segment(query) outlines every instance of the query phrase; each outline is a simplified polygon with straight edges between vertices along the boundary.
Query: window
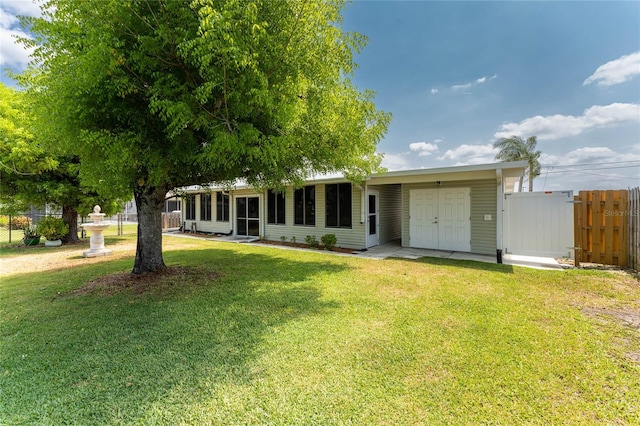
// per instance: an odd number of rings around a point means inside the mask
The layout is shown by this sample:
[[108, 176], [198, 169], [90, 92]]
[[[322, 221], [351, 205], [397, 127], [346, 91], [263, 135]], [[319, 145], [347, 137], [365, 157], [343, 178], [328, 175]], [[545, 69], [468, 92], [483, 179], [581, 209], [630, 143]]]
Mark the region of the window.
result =
[[295, 190], [294, 195], [294, 205], [295, 209], [294, 220], [294, 224], [299, 225], [315, 226], [315, 186], [307, 186], [303, 188]]
[[229, 195], [225, 194], [221, 192], [216, 192], [216, 221], [221, 222], [229, 222]]
[[211, 193], [204, 193], [200, 195], [200, 221], [212, 221], [212, 198]]
[[185, 220], [196, 220], [196, 199], [195, 195], [187, 195], [185, 198]]
[[276, 224], [285, 225], [285, 196], [283, 192], [277, 192], [272, 190], [268, 190], [267, 197], [267, 223], [272, 224]]
[[352, 228], [352, 187], [350, 183], [343, 183], [341, 184], [329, 184], [325, 186], [326, 204], [326, 227], [331, 227]]
[[172, 212], [181, 210], [181, 200], [177, 198], [171, 198], [165, 202], [165, 205], [164, 212]]

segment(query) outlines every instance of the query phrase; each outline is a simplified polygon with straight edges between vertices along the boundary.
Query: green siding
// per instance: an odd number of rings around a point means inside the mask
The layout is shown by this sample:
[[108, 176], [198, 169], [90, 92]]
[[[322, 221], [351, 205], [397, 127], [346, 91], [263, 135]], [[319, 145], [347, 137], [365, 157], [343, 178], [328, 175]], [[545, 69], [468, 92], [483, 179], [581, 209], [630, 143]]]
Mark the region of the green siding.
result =
[[[448, 182], [444, 182], [439, 186], [434, 182], [418, 184], [402, 184], [402, 246], [406, 247], [410, 246], [409, 239], [409, 209], [410, 205], [409, 192], [412, 189], [457, 188], [470, 187], [471, 221], [471, 253], [494, 255], [496, 251], [496, 237], [497, 191], [497, 184], [495, 179], [486, 179], [482, 180], [475, 180]], [[485, 221], [484, 214], [491, 214], [491, 220]]]
[[263, 210], [263, 218], [265, 222], [265, 238], [271, 240], [279, 241], [284, 235], [287, 241], [291, 241], [291, 237], [295, 237], [297, 242], [304, 243], [305, 237], [309, 235], [314, 236], [319, 241], [324, 234], [335, 234], [337, 239], [337, 246], [347, 248], [362, 249], [365, 245], [365, 224], [361, 223], [362, 192], [357, 186], [352, 186], [352, 228], [335, 228], [325, 227], [326, 218], [325, 199], [325, 184], [316, 184], [316, 202], [315, 211], [316, 215], [315, 226], [308, 226], [294, 225], [294, 203], [293, 188], [287, 188], [285, 196], [285, 225], [272, 225], [266, 224], [266, 204]]

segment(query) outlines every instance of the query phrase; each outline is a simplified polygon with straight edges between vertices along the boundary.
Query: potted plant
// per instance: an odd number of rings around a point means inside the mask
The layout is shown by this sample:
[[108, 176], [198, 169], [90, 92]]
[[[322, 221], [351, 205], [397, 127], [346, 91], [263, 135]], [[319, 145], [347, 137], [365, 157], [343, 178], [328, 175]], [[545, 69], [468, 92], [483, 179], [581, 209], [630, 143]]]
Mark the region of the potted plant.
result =
[[30, 246], [39, 244], [41, 236], [38, 231], [37, 227], [34, 225], [28, 225], [23, 228], [24, 238], [23, 236], [23, 241], [25, 245]]
[[65, 224], [62, 218], [57, 218], [52, 216], [48, 216], [41, 220], [37, 227], [38, 233], [46, 238], [45, 246], [50, 247], [60, 246], [62, 243], [61, 239], [68, 234], [69, 228], [67, 224]]

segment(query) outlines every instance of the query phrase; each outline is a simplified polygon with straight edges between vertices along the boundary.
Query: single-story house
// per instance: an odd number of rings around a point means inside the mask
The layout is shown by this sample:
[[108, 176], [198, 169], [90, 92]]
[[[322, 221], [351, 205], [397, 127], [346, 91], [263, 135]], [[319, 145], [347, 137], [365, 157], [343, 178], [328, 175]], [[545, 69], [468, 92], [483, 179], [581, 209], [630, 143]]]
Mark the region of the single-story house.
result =
[[213, 187], [190, 187], [185, 190], [186, 195], [182, 205], [182, 221], [184, 230], [240, 236], [260, 236], [265, 239], [304, 242], [306, 236], [315, 236], [319, 241], [324, 234], [336, 234], [338, 247], [362, 250], [399, 239], [402, 246], [495, 255], [502, 248], [503, 232], [503, 208], [504, 194], [513, 191], [514, 185], [525, 172], [527, 161], [512, 162], [388, 172], [373, 175], [360, 185], [352, 184], [344, 178], [321, 178], [307, 181], [304, 187], [296, 189], [291, 187], [282, 192], [271, 191], [257, 192], [248, 187], [238, 186], [231, 190]]

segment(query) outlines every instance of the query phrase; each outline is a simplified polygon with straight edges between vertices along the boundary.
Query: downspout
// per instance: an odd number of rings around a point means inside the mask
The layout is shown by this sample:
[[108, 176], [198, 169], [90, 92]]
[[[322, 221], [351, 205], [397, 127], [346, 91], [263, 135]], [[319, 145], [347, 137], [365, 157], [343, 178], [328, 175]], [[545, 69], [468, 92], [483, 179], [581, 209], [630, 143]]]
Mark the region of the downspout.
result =
[[496, 236], [497, 250], [496, 254], [497, 258], [497, 263], [499, 264], [503, 263], [502, 261], [503, 247], [503, 219], [504, 197], [504, 185], [502, 173], [502, 169], [497, 167], [496, 171], [497, 189], [497, 201], [496, 224]]
[[[368, 200], [368, 187], [365, 181], [361, 187], [362, 191], [361, 192], [361, 217], [360, 222], [361, 224], [365, 224], [367, 219], [367, 208], [366, 204]], [[366, 247], [367, 243], [365, 240], [365, 245]]]

